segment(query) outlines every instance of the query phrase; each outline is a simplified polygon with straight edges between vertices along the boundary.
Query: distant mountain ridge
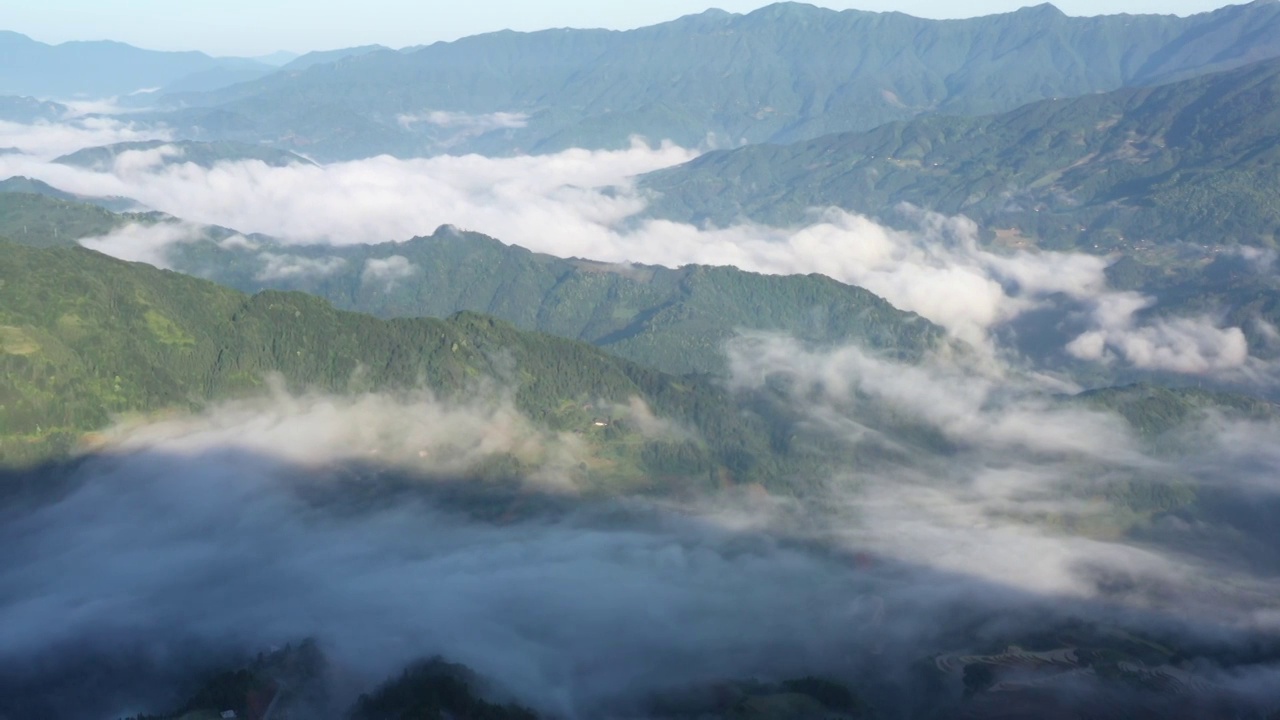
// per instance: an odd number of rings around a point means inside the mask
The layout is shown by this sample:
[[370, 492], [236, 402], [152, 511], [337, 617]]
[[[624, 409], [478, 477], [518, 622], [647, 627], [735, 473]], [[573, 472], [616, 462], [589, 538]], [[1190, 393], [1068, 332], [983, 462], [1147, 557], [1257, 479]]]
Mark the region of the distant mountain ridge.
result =
[[0, 30], [0, 95], [11, 95], [61, 99], [84, 97], [93, 99], [129, 94], [137, 91], [162, 87], [187, 79], [192, 90], [210, 90], [230, 82], [254, 79], [275, 69], [265, 63], [243, 58], [218, 58], [199, 52], [171, 52], [147, 50], [112, 41], [75, 41], [52, 45], [37, 41], [19, 33]]
[[[804, 453], [781, 452], [770, 446], [768, 422], [740, 407], [729, 392], [699, 379], [670, 377], [578, 342], [520, 330], [490, 317], [464, 312], [447, 320], [424, 318], [389, 321], [336, 310], [322, 300], [302, 293], [268, 292], [250, 296], [196, 278], [114, 259], [82, 248], [34, 248], [0, 242], [0, 467], [12, 467], [66, 453], [88, 432], [104, 428], [114, 414], [192, 409], [212, 400], [263, 394], [268, 373], [278, 373], [292, 390], [352, 394], [430, 389], [443, 398], [457, 398], [484, 379], [508, 384], [513, 404], [531, 420], [552, 431], [577, 432], [603, 459], [594, 470], [584, 463], [575, 471], [585, 483], [635, 482], [651, 487], [669, 480], [707, 480], [719, 473], [740, 482], [792, 483]], [[694, 429], [689, 438], [646, 437], [641, 429], [625, 421], [594, 423], [595, 406], [625, 407], [636, 397], [657, 415]], [[497, 452], [485, 474], [504, 480], [520, 478], [529, 459]]]
[[[1280, 6], [1265, 1], [1187, 17], [1143, 15], [1068, 17], [1049, 4], [968, 20], [925, 20], [898, 13], [840, 12], [796, 4], [774, 4], [743, 16], [713, 11], [627, 32], [558, 29], [532, 33], [498, 32], [429, 45], [409, 52], [376, 51], [203, 94], [174, 96], [186, 108], [165, 117], [192, 138], [263, 142], [302, 149], [320, 159], [346, 159], [383, 153], [404, 156], [467, 152], [495, 155], [586, 147], [624, 147], [633, 133], [690, 146], [797, 141], [840, 131], [855, 131], [924, 114], [976, 114], [1003, 111], [1040, 99], [1082, 95], [1224, 69], [1280, 54]], [[429, 120], [437, 110], [452, 114], [447, 126]], [[497, 112], [518, 122], [487, 123]]]
[[366, 45], [325, 51], [312, 51], [297, 57], [281, 66], [282, 71], [288, 72], [304, 70], [313, 66], [336, 62], [349, 57], [357, 57], [375, 52], [386, 51], [392, 51], [392, 49], [381, 45]]

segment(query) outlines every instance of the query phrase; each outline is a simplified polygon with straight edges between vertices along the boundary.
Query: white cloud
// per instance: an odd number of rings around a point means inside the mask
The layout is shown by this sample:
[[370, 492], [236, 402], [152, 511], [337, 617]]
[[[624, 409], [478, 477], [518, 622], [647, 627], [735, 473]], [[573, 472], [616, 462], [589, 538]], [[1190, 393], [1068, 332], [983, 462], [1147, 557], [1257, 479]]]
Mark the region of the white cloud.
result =
[[131, 223], [104, 235], [84, 238], [78, 242], [83, 246], [124, 260], [147, 263], [157, 267], [169, 268], [166, 251], [172, 244], [194, 242], [207, 237], [207, 227], [185, 222], [160, 222], [153, 224]]
[[366, 261], [361, 280], [366, 283], [373, 282], [378, 282], [389, 286], [400, 280], [410, 277], [418, 272], [418, 268], [409, 261], [405, 256], [394, 255], [384, 258], [371, 258]]
[[[832, 530], [846, 545], [901, 560], [1055, 596], [1112, 600], [1141, 607], [1158, 607], [1185, 618], [1212, 609], [1222, 622], [1276, 626], [1269, 599], [1276, 590], [1268, 574], [1256, 574], [1244, 564], [1227, 567], [1188, 550], [1178, 532], [1139, 543], [1125, 536], [1127, 483], [1149, 483], [1154, 490], [1183, 483], [1227, 493], [1280, 491], [1273, 477], [1280, 464], [1280, 428], [1273, 422], [1217, 421], [1211, 412], [1182, 431], [1197, 440], [1166, 454], [1154, 455], [1119, 416], [1056, 396], [1059, 389], [988, 362], [972, 368], [945, 358], [904, 366], [851, 347], [813, 351], [788, 338], [761, 335], [741, 338], [729, 346], [735, 389], [768, 388], [809, 424], [873, 457], [889, 451], [890, 462], [862, 463], [832, 481], [821, 511], [842, 518]], [[1101, 578], [1107, 576], [1159, 591], [1117, 595]], [[1113, 496], [1107, 483], [1119, 483]], [[1269, 541], [1271, 530], [1257, 530]]]
[[1096, 298], [1093, 320], [1096, 327], [1078, 336], [1065, 346], [1068, 352], [1079, 359], [1107, 362], [1119, 357], [1137, 368], [1193, 374], [1202, 374], [1238, 370], [1245, 367], [1249, 360], [1248, 342], [1243, 332], [1239, 327], [1220, 328], [1209, 318], [1157, 318], [1144, 324], [1137, 319], [1137, 313], [1151, 306], [1155, 299], [1132, 292], [1111, 292]]
[[1053, 403], [1047, 399], [1053, 393], [1075, 390], [1034, 376], [1020, 376], [992, 363], [968, 363], [949, 355], [910, 365], [885, 360], [854, 346], [811, 352], [793, 340], [767, 335], [747, 335], [733, 341], [728, 348], [733, 388], [762, 387], [773, 372], [786, 372], [801, 382], [793, 393], [817, 409], [827, 406], [836, 416], [856, 412], [860, 398], [875, 398], [930, 425], [954, 442], [1002, 450], [1018, 448], [1040, 453], [1070, 453], [1118, 462], [1142, 463], [1129, 432], [1117, 417]]
[[956, 336], [980, 345], [988, 328], [1033, 305], [1040, 294], [1061, 290], [1090, 291], [1101, 282], [1104, 259], [1030, 251], [1003, 257], [979, 249], [974, 224], [965, 219], [915, 212], [919, 229], [910, 233], [889, 229], [868, 218], [831, 209], [803, 228], [776, 228], [750, 224], [708, 230], [669, 221], [636, 219], [647, 203], [630, 182], [633, 175], [690, 160], [695, 153], [669, 145], [652, 147], [639, 143], [624, 151], [571, 150], [551, 155], [495, 159], [473, 156], [402, 160], [383, 157], [326, 166], [271, 167], [256, 161], [221, 163], [209, 169], [189, 164], [156, 167], [157, 155], [123, 153], [110, 172], [92, 172], [0, 158], [10, 172], [38, 176], [56, 186], [84, 194], [127, 196], [174, 215], [195, 221], [277, 236], [288, 241], [343, 244], [405, 239], [451, 223], [538, 251], [618, 262], [731, 265], [765, 273], [820, 273], [863, 286], [948, 327]]
[[154, 148], [127, 150], [114, 156], [112, 163], [112, 171], [121, 175], [134, 175], [155, 170], [166, 165], [169, 161], [183, 157], [185, 153], [184, 148], [174, 145], [162, 145]]
[[[109, 118], [88, 117], [63, 123], [40, 123], [29, 125], [0, 121], [0, 147], [15, 147], [33, 158], [9, 157], [9, 161], [32, 165], [32, 160], [48, 160], [84, 148], [131, 141], [171, 139], [171, 133], [165, 128], [123, 122]], [[0, 166], [0, 176], [5, 177], [24, 173]]]
[[300, 256], [268, 252], [261, 252], [258, 257], [264, 262], [263, 268], [254, 276], [259, 280], [275, 280], [295, 278], [307, 276], [311, 277], [332, 275], [342, 269], [348, 263], [344, 258], [335, 257], [311, 258]]
[[442, 128], [458, 129], [469, 134], [479, 134], [497, 129], [516, 129], [526, 127], [529, 116], [525, 113], [499, 112], [480, 114], [438, 110], [409, 114], [399, 114], [396, 119], [401, 126], [407, 128], [419, 123], [423, 123]]
[[[133, 113], [144, 112], [147, 108], [135, 106], [124, 106], [120, 105], [118, 96], [95, 99], [62, 99], [57, 101], [69, 109], [64, 118], [71, 120], [87, 116], [118, 115]], [[128, 96], [139, 96], [157, 92], [160, 88], [148, 88], [131, 92]]]

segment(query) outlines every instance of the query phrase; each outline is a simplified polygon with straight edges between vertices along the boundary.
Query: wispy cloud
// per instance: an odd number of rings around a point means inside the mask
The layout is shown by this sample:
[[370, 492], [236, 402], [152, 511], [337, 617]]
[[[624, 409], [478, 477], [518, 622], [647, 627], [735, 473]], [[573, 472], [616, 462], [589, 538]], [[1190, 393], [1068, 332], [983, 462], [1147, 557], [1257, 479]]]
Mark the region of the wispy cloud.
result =
[[347, 261], [340, 257], [312, 258], [286, 254], [263, 252], [259, 256], [264, 262], [264, 266], [255, 277], [260, 280], [272, 280], [294, 278], [305, 276], [327, 276], [336, 273], [346, 265]]
[[419, 123], [423, 123], [442, 128], [457, 129], [467, 133], [479, 134], [498, 129], [515, 129], [527, 127], [529, 116], [525, 113], [500, 112], [479, 114], [471, 114], [462, 112], [437, 110], [408, 114], [399, 114], [396, 119], [401, 126], [407, 128]]

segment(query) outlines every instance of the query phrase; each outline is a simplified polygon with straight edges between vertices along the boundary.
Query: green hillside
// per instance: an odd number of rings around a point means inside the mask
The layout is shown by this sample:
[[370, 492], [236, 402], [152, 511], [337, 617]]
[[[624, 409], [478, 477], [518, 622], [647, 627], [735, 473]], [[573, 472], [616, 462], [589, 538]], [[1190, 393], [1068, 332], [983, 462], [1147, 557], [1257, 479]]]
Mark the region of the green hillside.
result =
[[151, 221], [150, 216], [138, 214], [118, 214], [98, 206], [86, 203], [69, 194], [56, 191], [37, 181], [29, 181], [24, 178], [11, 178], [0, 183], [0, 237], [7, 237], [28, 246], [72, 246], [78, 239], [106, 234], [133, 221]]
[[1076, 96], [1233, 67], [1280, 54], [1280, 9], [1273, 3], [1257, 2], [1187, 17], [1140, 15], [1069, 17], [1047, 3], [1006, 14], [961, 20], [926, 20], [899, 13], [839, 12], [796, 3], [775, 4], [741, 16], [717, 10], [627, 32], [558, 29], [532, 33], [496, 32], [401, 52], [375, 51], [202, 94], [176, 94], [166, 99], [179, 112], [158, 116], [187, 137], [269, 143], [329, 161], [387, 153], [402, 156], [474, 152], [494, 154], [553, 151], [569, 147], [627, 147], [633, 134], [692, 146], [797, 141], [839, 131], [862, 130], [924, 114], [994, 113], [1046, 98]]
[[1250, 396], [1187, 388], [1174, 389], [1148, 384], [1136, 384], [1127, 386], [1102, 388], [1085, 391], [1073, 397], [1073, 401], [1098, 409], [1111, 411], [1120, 415], [1144, 437], [1155, 438], [1176, 429], [1186, 427], [1202, 420], [1209, 411], [1259, 419], [1275, 417], [1275, 405]]
[[[784, 332], [808, 341], [824, 343], [857, 342], [895, 357], [914, 359], [944, 341], [941, 329], [912, 313], [904, 313], [868, 291], [819, 276], [767, 276], [726, 267], [688, 266], [676, 269], [653, 266], [620, 266], [581, 260], [568, 260], [509, 246], [486, 236], [445, 227], [428, 237], [378, 245], [269, 247], [265, 248], [223, 247], [211, 242], [174, 246], [169, 254], [173, 267], [249, 292], [270, 288], [302, 291], [318, 295], [343, 308], [385, 317], [447, 316], [460, 311], [484, 312], [525, 328], [589, 342], [617, 355], [673, 373], [723, 373], [725, 341], [743, 331]], [[326, 263], [327, 271], [267, 276], [269, 259], [284, 257]]]
[[[128, 212], [138, 207], [139, 203], [133, 199], [116, 196], [82, 196], [60, 190], [42, 181], [22, 176], [12, 176], [0, 181], [0, 200], [12, 203], [15, 199], [2, 197], [3, 195], [12, 193], [36, 195], [55, 200], [81, 203], [94, 206], [114, 212]], [[12, 224], [6, 214], [0, 214], [0, 223], [5, 223], [6, 227]], [[64, 208], [58, 211], [63, 214], [80, 212], [70, 208]], [[6, 209], [12, 209], [6, 205]]]
[[904, 202], [945, 213], [971, 216], [1003, 242], [1098, 251], [1141, 251], [1179, 241], [1201, 245], [1240, 243], [1271, 245], [1280, 231], [1280, 199], [1273, 190], [1280, 185], [1280, 61], [1270, 60], [1231, 71], [1161, 86], [1035, 103], [1008, 113], [978, 118], [936, 117], [891, 124], [866, 133], [834, 135], [788, 146], [758, 146], [705, 155], [689, 164], [647, 176], [643, 184], [662, 195], [652, 212], [679, 219], [728, 223], [744, 217], [775, 223], [796, 222], [809, 207], [835, 206], [894, 219], [887, 209]]
[[[770, 445], [769, 426], [712, 385], [694, 380], [679, 380], [614, 357], [583, 343], [523, 332], [490, 317], [464, 313], [446, 320], [424, 319], [383, 320], [336, 310], [322, 300], [299, 293], [265, 292], [251, 297], [192, 277], [113, 259], [84, 249], [36, 249], [4, 243], [0, 255], [0, 436], [6, 465], [64, 453], [83, 433], [104, 427], [115, 414], [198, 408], [208, 400], [261, 392], [267, 373], [279, 373], [291, 388], [341, 392], [427, 387], [446, 397], [471, 389], [484, 376], [514, 385], [516, 406], [535, 422], [554, 430], [578, 431], [595, 450], [587, 480], [653, 484], [680, 477], [704, 480], [717, 475], [740, 482], [791, 483], [802, 457], [787, 458]], [[593, 419], [635, 396], [643, 399], [655, 413], [694, 430], [690, 439], [651, 438], [621, 420], [598, 428]], [[521, 472], [522, 458], [508, 458], [505, 472]]]
[[[328, 661], [312, 641], [304, 641], [296, 648], [290, 646], [259, 658], [248, 667], [225, 671], [211, 677], [185, 703], [178, 712], [134, 717], [126, 720], [198, 720], [218, 718], [221, 710], [232, 709], [241, 717], [260, 717], [264, 697], [276, 703], [274, 713], [290, 718], [305, 717], [329, 689]], [[839, 681], [809, 676], [769, 684], [756, 680], [725, 680], [718, 684], [718, 692], [701, 693], [681, 688], [650, 700], [649, 718], [733, 718], [737, 720], [854, 720], [873, 716], [860, 697]], [[492, 693], [493, 681], [462, 665], [434, 657], [416, 661], [356, 700], [341, 716], [349, 720], [383, 720], [387, 718], [466, 718], [470, 720], [536, 720], [540, 715], [513, 702], [498, 703], [485, 696]]]

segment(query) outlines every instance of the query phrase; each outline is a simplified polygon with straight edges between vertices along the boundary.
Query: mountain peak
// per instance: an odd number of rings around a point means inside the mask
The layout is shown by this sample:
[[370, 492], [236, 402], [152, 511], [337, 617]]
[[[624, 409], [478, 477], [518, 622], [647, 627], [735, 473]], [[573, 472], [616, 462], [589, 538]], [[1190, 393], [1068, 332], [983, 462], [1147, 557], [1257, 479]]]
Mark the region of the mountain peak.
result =
[[1062, 17], [1067, 17], [1065, 13], [1051, 3], [1047, 2], [1032, 6], [1026, 6], [1019, 9], [1014, 13], [1021, 15], [1035, 17], [1051, 17], [1055, 18]]
[[748, 13], [748, 17], [759, 17], [771, 20], [784, 19], [800, 19], [810, 17], [816, 13], [824, 11], [823, 9], [808, 3], [794, 2], [777, 2]]

